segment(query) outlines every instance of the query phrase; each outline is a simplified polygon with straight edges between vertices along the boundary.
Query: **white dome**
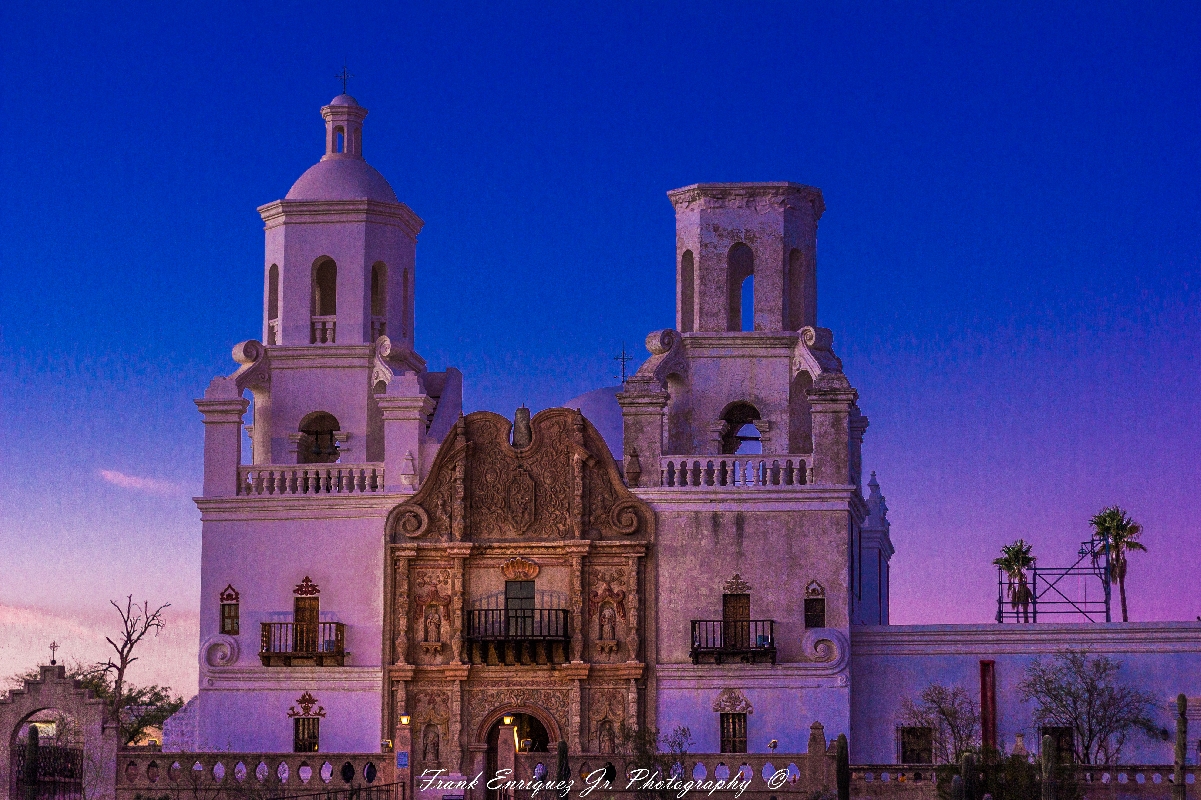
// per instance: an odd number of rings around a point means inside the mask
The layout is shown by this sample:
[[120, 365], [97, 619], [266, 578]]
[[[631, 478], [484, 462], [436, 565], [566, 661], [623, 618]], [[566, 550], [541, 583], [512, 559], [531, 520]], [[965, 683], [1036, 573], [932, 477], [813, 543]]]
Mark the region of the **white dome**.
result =
[[308, 169], [294, 184], [286, 195], [286, 200], [355, 200], [366, 199], [382, 202], [397, 203], [397, 197], [387, 180], [361, 158], [350, 156], [335, 156], [325, 158]]
[[623, 444], [624, 432], [621, 411], [615, 395], [623, 390], [620, 385], [593, 390], [563, 403], [563, 407], [577, 409], [595, 426], [609, 448], [614, 458], [619, 460], [624, 458]]

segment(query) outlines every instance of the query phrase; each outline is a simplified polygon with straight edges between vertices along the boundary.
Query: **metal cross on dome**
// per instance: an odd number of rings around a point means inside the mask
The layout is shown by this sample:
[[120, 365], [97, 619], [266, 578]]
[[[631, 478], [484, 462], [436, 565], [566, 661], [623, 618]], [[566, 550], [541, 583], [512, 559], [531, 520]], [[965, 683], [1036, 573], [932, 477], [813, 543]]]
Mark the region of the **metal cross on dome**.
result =
[[346, 65], [344, 64], [343, 70], [339, 74], [335, 75], [335, 78], [341, 80], [342, 84], [342, 94], [347, 94], [347, 84], [349, 79], [353, 77], [353, 74], [349, 73]]

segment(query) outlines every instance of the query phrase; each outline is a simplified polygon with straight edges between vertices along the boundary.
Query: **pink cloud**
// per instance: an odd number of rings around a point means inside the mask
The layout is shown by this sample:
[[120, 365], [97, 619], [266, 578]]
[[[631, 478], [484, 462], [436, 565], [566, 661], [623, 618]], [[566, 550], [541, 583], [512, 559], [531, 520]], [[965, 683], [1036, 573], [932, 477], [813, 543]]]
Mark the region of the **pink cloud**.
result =
[[128, 475], [118, 471], [101, 469], [98, 474], [107, 482], [122, 488], [143, 492], [162, 495], [170, 495], [179, 493], [182, 489], [179, 485], [162, 479], [141, 477]]

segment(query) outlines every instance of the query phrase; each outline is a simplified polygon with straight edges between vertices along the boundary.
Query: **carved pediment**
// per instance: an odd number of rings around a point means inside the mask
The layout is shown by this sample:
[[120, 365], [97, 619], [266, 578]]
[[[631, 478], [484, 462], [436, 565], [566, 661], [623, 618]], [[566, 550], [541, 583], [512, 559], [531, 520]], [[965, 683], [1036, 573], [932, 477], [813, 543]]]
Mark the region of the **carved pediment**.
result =
[[652, 510], [625, 487], [603, 438], [578, 410], [561, 408], [542, 411], [531, 419], [531, 442], [523, 448], [514, 448], [510, 441], [512, 422], [492, 412], [476, 412], [461, 418], [440, 449], [429, 475], [418, 494], [395, 508], [388, 519], [388, 534], [394, 543], [412, 539], [445, 540], [556, 540], [618, 538], [646, 539], [653, 535], [654, 517]]

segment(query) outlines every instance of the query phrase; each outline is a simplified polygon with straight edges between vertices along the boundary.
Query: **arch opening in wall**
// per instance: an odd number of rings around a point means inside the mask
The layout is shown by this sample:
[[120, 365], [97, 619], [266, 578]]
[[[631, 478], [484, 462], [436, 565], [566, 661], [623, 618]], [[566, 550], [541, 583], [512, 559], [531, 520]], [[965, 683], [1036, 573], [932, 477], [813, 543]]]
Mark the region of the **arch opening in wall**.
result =
[[381, 336], [387, 335], [386, 323], [387, 307], [387, 266], [382, 262], [377, 262], [372, 266], [370, 282], [371, 324], [371, 340], [374, 341]]
[[334, 152], [340, 154], [345, 152], [346, 138], [345, 130], [341, 125], [334, 128]]
[[337, 287], [337, 265], [332, 259], [324, 258], [318, 260], [314, 265], [312, 279], [312, 328], [311, 343], [334, 343], [336, 339]]
[[721, 417], [723, 424], [721, 439], [722, 454], [753, 454], [762, 452], [761, 435], [759, 429], [753, 424], [761, 419], [761, 415], [753, 405], [744, 401], [738, 401], [727, 406]]
[[752, 249], [745, 243], [737, 242], [730, 249], [727, 256], [728, 300], [729, 313], [727, 331], [754, 330], [754, 286], [751, 280], [754, 272], [754, 255]]
[[279, 332], [278, 328], [279, 310], [279, 266], [273, 263], [268, 269], [267, 310], [268, 327], [267, 338], [267, 345], [279, 345]]
[[680, 308], [679, 331], [684, 332], [691, 332], [695, 330], [695, 280], [694, 257], [691, 250], [686, 250], [681, 257], [680, 264]]
[[802, 370], [791, 380], [789, 388], [789, 453], [804, 454], [812, 452], [812, 414], [809, 395], [813, 382], [812, 377], [807, 370]]
[[339, 458], [338, 436], [340, 425], [336, 417], [323, 410], [306, 415], [299, 424], [300, 435], [297, 449], [298, 463], [336, 463]]

